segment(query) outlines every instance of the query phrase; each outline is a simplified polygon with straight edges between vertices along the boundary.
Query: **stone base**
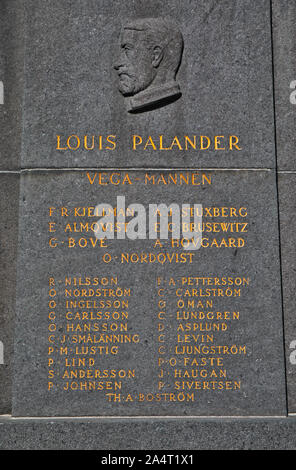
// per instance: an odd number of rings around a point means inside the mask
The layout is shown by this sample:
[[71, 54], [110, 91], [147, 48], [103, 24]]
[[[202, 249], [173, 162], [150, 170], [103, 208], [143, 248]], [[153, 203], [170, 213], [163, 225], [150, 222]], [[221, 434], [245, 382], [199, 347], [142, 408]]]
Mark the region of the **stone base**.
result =
[[296, 417], [276, 418], [167, 418], [134, 418], [130, 419], [124, 418], [50, 418], [36, 419], [13, 418], [3, 415], [0, 419], [0, 449], [11, 450], [55, 450], [147, 450], [151, 449], [164, 450], [271, 450], [296, 450]]

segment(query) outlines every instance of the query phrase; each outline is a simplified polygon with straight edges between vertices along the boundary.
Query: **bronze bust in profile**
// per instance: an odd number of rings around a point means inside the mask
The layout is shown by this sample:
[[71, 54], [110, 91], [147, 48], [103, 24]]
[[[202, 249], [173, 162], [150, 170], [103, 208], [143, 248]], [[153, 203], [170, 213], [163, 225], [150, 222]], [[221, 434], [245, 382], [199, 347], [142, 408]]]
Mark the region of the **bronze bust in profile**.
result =
[[119, 78], [119, 90], [123, 96], [127, 98], [129, 112], [144, 111], [165, 105], [181, 96], [180, 88], [175, 79], [181, 62], [184, 42], [183, 37], [179, 29], [171, 20], [162, 18], [146, 18], [130, 21], [123, 26], [120, 39], [120, 58], [114, 66]]

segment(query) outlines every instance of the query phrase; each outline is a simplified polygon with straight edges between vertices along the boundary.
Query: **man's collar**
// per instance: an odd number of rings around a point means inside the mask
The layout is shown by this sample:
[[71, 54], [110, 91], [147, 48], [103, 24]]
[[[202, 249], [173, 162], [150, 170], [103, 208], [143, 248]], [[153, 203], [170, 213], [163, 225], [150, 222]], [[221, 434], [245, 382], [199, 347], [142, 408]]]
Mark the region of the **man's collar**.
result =
[[145, 110], [145, 108], [153, 107], [159, 105], [163, 102], [171, 98], [181, 96], [180, 86], [178, 84], [175, 80], [172, 80], [160, 86], [153, 86], [149, 87], [145, 90], [137, 94], [132, 97], [128, 98], [127, 103], [127, 110], [130, 112]]

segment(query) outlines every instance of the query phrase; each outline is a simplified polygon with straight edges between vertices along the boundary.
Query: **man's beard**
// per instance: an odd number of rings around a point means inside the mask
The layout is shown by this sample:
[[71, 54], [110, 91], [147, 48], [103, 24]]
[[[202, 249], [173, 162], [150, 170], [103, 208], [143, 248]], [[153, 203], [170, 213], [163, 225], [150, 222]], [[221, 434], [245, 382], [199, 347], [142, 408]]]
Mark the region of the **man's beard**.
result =
[[128, 71], [123, 71], [125, 72], [120, 72], [119, 79], [119, 90], [122, 95], [127, 97], [128, 96], [132, 96], [142, 91], [147, 88], [150, 84], [152, 80], [140, 80], [135, 74]]

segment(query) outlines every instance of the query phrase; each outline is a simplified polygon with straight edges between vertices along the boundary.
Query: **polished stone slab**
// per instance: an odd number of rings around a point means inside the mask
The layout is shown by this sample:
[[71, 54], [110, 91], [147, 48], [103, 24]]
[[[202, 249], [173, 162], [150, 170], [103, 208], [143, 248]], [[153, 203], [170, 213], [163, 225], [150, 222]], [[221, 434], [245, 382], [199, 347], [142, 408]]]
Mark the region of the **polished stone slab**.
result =
[[20, 168], [21, 137], [22, 131], [22, 111], [23, 89], [24, 49], [24, 35], [23, 0], [2, 0], [0, 6], [0, 78], [3, 88], [3, 104], [0, 104], [0, 170], [14, 170]]
[[[141, 172], [137, 171], [91, 172], [70, 171], [33, 171], [22, 174], [18, 276], [13, 416], [144, 416], [227, 416], [286, 415], [286, 408], [279, 256], [278, 225], [275, 174], [271, 171]], [[198, 250], [186, 250], [169, 240], [108, 240], [101, 245], [91, 228], [98, 216], [93, 213], [97, 204], [107, 203], [116, 208], [117, 196], [126, 196], [126, 206], [132, 203], [142, 204], [147, 209], [149, 204], [202, 204], [204, 208], [203, 247]], [[118, 232], [123, 222], [116, 219]]]
[[295, 192], [296, 178], [296, 173], [291, 173], [283, 172], [278, 175], [280, 221], [281, 249], [282, 276], [285, 335], [285, 346], [287, 374], [288, 408], [290, 413], [296, 413], [296, 332], [295, 309], [296, 260], [295, 239], [296, 224], [295, 220], [296, 204], [296, 196]]
[[12, 370], [14, 331], [16, 276], [17, 243], [18, 237], [18, 216], [19, 194], [19, 175], [10, 173], [8, 174], [0, 173], [0, 212], [1, 216], [0, 223], [0, 340], [1, 344], [0, 365], [0, 414], [11, 413], [12, 399]]
[[21, 419], [1, 418], [0, 423], [0, 448], [7, 450], [11, 449], [28, 450], [104, 450], [108, 451], [117, 450], [177, 450], [296, 450], [296, 418], [266, 419], [160, 419], [156, 418], [152, 419], [86, 419], [82, 420], [68, 419], [55, 420], [51, 419]]
[[[189, 0], [165, 2], [158, 0], [135, 2], [131, 0], [99, 1], [87, 0], [82, 3], [77, 0], [69, 2], [37, 0], [27, 0], [25, 4], [26, 14], [25, 38], [26, 42], [23, 145], [22, 166], [26, 168], [68, 167], [93, 168], [101, 167], [114, 168], [177, 168], [271, 168], [275, 167], [270, 14], [270, 2], [266, 0], [226, 0], [222, 2], [198, 0], [194, 2]], [[114, 67], [120, 60], [120, 31], [128, 22], [148, 17], [170, 18], [177, 24], [184, 38], [184, 50], [176, 82], [172, 78], [163, 89], [156, 86], [126, 99], [120, 94], [117, 73]], [[145, 75], [149, 69], [148, 64], [141, 66], [143, 57], [138, 60], [130, 56], [122, 63], [126, 74], [127, 61], [136, 68], [136, 79]], [[156, 71], [163, 66], [170, 73], [170, 63], [179, 60], [179, 51], [169, 60], [156, 57], [154, 65]], [[142, 104], [166, 97], [165, 106], [143, 111]], [[130, 114], [129, 107], [138, 111]], [[133, 150], [133, 135], [136, 144]], [[196, 148], [187, 140], [187, 135]]]
[[296, 140], [295, 136], [296, 116], [296, 64], [295, 60], [296, 54], [296, 5], [294, 0], [272, 0], [272, 7], [273, 40], [274, 60], [275, 109], [276, 113], [277, 143], [277, 157], [279, 170], [296, 170], [295, 155], [295, 148]]

